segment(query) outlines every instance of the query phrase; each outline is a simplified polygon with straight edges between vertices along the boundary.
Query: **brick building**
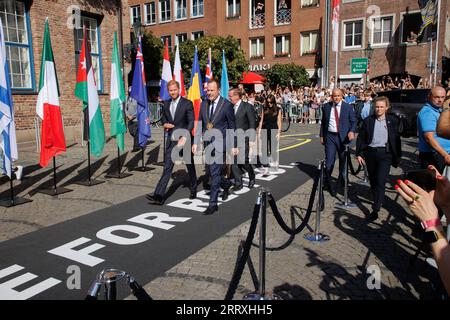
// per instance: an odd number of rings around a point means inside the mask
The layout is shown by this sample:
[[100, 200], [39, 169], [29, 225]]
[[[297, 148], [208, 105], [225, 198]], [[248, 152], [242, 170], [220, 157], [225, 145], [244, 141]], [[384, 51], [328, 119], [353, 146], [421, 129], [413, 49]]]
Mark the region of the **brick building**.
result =
[[[286, 63], [293, 62], [306, 68], [312, 77], [314, 73], [315, 51], [322, 46], [317, 43], [322, 39], [319, 35], [323, 29], [322, 22], [325, 1], [311, 0], [224, 0], [217, 1], [189, 0], [129, 0], [130, 10], [130, 32], [134, 23], [139, 17], [145, 28], [163, 39], [168, 38], [171, 48], [187, 39], [195, 39], [204, 35], [218, 35], [223, 36], [232, 35], [240, 40], [241, 47], [247, 55], [250, 62], [249, 69], [256, 72], [264, 70], [277, 63]], [[262, 9], [258, 8], [258, 3], [263, 4]]]
[[[118, 12], [121, 5], [123, 25], [128, 26], [129, 14], [127, 1], [109, 0], [98, 1], [90, 0], [37, 0], [31, 1], [2, 0], [0, 4], [0, 16], [4, 24], [4, 30], [13, 91], [13, 96], [18, 142], [33, 141], [35, 137], [36, 102], [38, 93], [41, 56], [45, 18], [49, 18], [50, 31], [59, 84], [61, 109], [64, 122], [65, 133], [67, 142], [81, 136], [81, 102], [74, 97], [74, 92], [79, 51], [83, 35], [82, 26], [86, 25], [90, 33], [93, 63], [96, 73], [96, 79], [99, 90], [100, 102], [106, 129], [109, 129], [109, 100], [110, 70], [114, 30], [120, 33]], [[124, 28], [123, 37], [123, 43], [130, 43], [129, 32]], [[69, 26], [75, 24], [71, 21], [79, 22], [80, 30]], [[73, 19], [80, 16], [80, 20]]]
[[[430, 43], [426, 41], [417, 43], [415, 38], [419, 32], [422, 21], [418, 0], [399, 0], [395, 1], [375, 0], [341, 0], [340, 11], [340, 29], [338, 63], [338, 73], [340, 77], [341, 85], [365, 81], [363, 74], [351, 74], [351, 58], [366, 57], [364, 50], [369, 43], [374, 50], [371, 62], [370, 75], [371, 79], [389, 74], [398, 75], [402, 74], [406, 71], [416, 79], [425, 78], [429, 79], [430, 71], [426, 66], [429, 62], [430, 50]], [[440, 0], [441, 7], [440, 11], [439, 30], [438, 68], [441, 68], [441, 62], [442, 56], [449, 56], [450, 48], [450, 0]], [[335, 74], [335, 53], [330, 52], [330, 67], [329, 71], [331, 76]], [[433, 41], [433, 61], [435, 58], [436, 41]], [[440, 78], [440, 73], [438, 73], [438, 81]]]

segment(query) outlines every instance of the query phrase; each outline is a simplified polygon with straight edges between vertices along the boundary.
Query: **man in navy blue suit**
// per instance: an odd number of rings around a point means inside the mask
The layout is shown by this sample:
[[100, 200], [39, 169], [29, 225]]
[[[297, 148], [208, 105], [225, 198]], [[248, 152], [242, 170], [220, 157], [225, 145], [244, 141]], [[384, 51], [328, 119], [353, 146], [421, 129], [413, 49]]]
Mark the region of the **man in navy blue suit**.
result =
[[[233, 145], [226, 141], [227, 130], [236, 130], [233, 104], [219, 95], [220, 84], [215, 80], [210, 80], [207, 85], [207, 99], [203, 100], [200, 109], [198, 121], [200, 121], [202, 126], [202, 132], [204, 135], [208, 130], [208, 134], [220, 134], [223, 141], [213, 136], [209, 141], [205, 141], [205, 146], [208, 150], [205, 169], [211, 178], [211, 187], [210, 198], [208, 207], [202, 214], [207, 215], [212, 214], [219, 209], [217, 204], [219, 191], [221, 184], [225, 184], [222, 178], [222, 173], [225, 163], [225, 158], [227, 150], [227, 145]], [[196, 134], [192, 148], [192, 152], [196, 154], [200, 136]], [[230, 147], [232, 154], [237, 154], [237, 149]], [[226, 185], [224, 193], [228, 192], [229, 185]], [[207, 140], [205, 135], [203, 136]]]
[[[153, 195], [150, 194], [145, 197], [155, 204], [163, 205], [165, 198], [165, 192], [174, 167], [174, 163], [171, 155], [173, 149], [177, 146], [182, 148], [186, 142], [186, 137], [182, 137], [175, 141], [172, 138], [172, 134], [178, 129], [184, 129], [189, 134], [194, 127], [194, 111], [192, 102], [180, 96], [180, 84], [174, 80], [168, 82], [167, 86], [171, 99], [164, 101], [162, 117], [162, 121], [164, 129], [167, 133], [164, 168], [163, 173], [156, 187]], [[197, 179], [195, 167], [192, 154], [189, 162], [186, 164], [190, 181], [190, 199], [195, 199], [197, 194]]]
[[326, 163], [326, 167], [331, 177], [335, 161], [337, 151], [339, 158], [339, 176], [343, 176], [345, 159], [345, 145], [349, 144], [355, 137], [356, 127], [356, 118], [354, 110], [352, 106], [344, 101], [341, 89], [334, 89], [332, 93], [332, 101], [324, 105], [323, 108], [322, 118], [320, 132], [320, 138], [321, 144], [325, 146]]

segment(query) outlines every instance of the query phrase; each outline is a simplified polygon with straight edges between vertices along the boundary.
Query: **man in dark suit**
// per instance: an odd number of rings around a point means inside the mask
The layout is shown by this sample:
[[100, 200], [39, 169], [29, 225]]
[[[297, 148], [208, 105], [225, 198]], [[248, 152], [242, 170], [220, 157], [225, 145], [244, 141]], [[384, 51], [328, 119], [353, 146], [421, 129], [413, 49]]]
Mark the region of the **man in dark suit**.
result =
[[250, 135], [245, 137], [245, 143], [244, 148], [240, 147], [239, 150], [239, 155], [232, 165], [232, 171], [235, 180], [234, 185], [234, 191], [237, 191], [243, 188], [242, 175], [241, 168], [248, 172], [249, 178], [249, 188], [253, 188], [255, 181], [255, 174], [252, 166], [249, 162], [249, 154], [250, 148], [254, 149], [256, 136], [256, 116], [254, 108], [251, 104], [241, 101], [242, 94], [237, 88], [229, 90], [229, 99], [234, 106], [234, 110], [236, 123], [236, 130], [241, 129]]
[[[219, 209], [217, 204], [219, 191], [221, 184], [226, 184], [221, 175], [225, 164], [225, 159], [227, 148], [227, 140], [226, 138], [227, 130], [235, 130], [236, 127], [233, 106], [230, 102], [219, 95], [220, 84], [216, 80], [210, 80], [207, 85], [207, 98], [202, 103], [200, 108], [199, 119], [205, 139], [205, 148], [208, 152], [205, 158], [206, 164], [205, 168], [208, 172], [211, 179], [211, 188], [209, 204], [208, 208], [202, 213], [209, 216]], [[196, 155], [199, 142], [199, 134], [196, 134], [192, 148], [192, 152]], [[232, 148], [232, 154], [237, 155], [237, 149]], [[213, 137], [206, 137], [205, 132], [212, 136]], [[225, 185], [226, 193], [229, 187]], [[217, 134], [221, 137], [213, 136]]]
[[[186, 142], [186, 137], [182, 137], [176, 141], [172, 141], [172, 133], [177, 129], [185, 129], [189, 135], [194, 127], [194, 111], [192, 102], [180, 96], [180, 84], [174, 80], [168, 82], [167, 86], [171, 99], [164, 102], [162, 117], [162, 121], [164, 129], [167, 133], [165, 156], [165, 161], [163, 173], [156, 187], [153, 195], [147, 195], [147, 198], [157, 204], [162, 205], [165, 201], [164, 196], [174, 165], [171, 155], [172, 151], [175, 146], [182, 148]], [[190, 153], [190, 161], [186, 164], [190, 181], [190, 199], [195, 199], [197, 191], [197, 177], [192, 153]]]
[[343, 101], [343, 94], [341, 89], [334, 89], [332, 92], [332, 101], [324, 105], [320, 130], [320, 138], [321, 144], [325, 146], [326, 166], [330, 177], [334, 167], [336, 154], [337, 151], [339, 158], [339, 176], [343, 176], [345, 159], [345, 145], [349, 144], [354, 139], [356, 130], [356, 119], [353, 107], [347, 103]]

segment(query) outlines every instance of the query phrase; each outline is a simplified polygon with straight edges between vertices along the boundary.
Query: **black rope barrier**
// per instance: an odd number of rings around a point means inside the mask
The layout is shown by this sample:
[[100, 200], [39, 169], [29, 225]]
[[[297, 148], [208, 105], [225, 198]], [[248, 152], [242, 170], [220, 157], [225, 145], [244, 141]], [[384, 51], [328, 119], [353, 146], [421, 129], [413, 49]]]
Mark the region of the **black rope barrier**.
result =
[[239, 262], [236, 265], [224, 300], [232, 300], [240, 281], [246, 263], [249, 257], [251, 247], [255, 234], [258, 221], [261, 204], [261, 197], [259, 196], [253, 212], [252, 219], [245, 243], [243, 246], [242, 255], [238, 258]]
[[271, 193], [268, 193], [268, 202], [271, 208], [275, 218], [282, 229], [287, 233], [291, 235], [296, 235], [303, 231], [309, 221], [310, 217], [312, 213], [319, 181], [320, 177], [320, 169], [318, 173], [314, 179], [313, 189], [311, 195], [309, 199], [307, 211], [303, 220], [300, 224], [296, 229], [291, 229], [284, 221], [276, 205], [275, 199], [273, 197]]
[[360, 163], [357, 169], [355, 171], [353, 164], [351, 160], [351, 155], [350, 148], [348, 148], [346, 154], [347, 159], [348, 163], [349, 169], [352, 175], [357, 176], [363, 169], [363, 167]]

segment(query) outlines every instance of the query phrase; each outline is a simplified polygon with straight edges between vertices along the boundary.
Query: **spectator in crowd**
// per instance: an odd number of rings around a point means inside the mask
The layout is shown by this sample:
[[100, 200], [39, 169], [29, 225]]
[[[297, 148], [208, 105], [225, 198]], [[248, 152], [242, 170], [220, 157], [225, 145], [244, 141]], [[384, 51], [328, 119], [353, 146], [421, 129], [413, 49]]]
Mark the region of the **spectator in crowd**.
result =
[[429, 102], [423, 106], [417, 117], [417, 125], [419, 133], [419, 156], [421, 167], [425, 169], [430, 165], [434, 165], [441, 173], [443, 170], [445, 165], [450, 165], [450, 140], [438, 137], [436, 133], [437, 124], [441, 113], [445, 98], [446, 93], [443, 87], [437, 86], [430, 91], [429, 98]]
[[355, 97], [353, 89], [349, 89], [345, 98], [345, 102], [351, 105], [353, 105], [356, 101], [356, 95]]
[[375, 111], [372, 99], [372, 91], [370, 90], [365, 90], [364, 93], [363, 100], [357, 103], [355, 110], [357, 121], [358, 130], [361, 127], [364, 119], [374, 114]]
[[262, 2], [258, 2], [256, 7], [255, 10], [255, 15], [256, 27], [259, 27], [264, 26], [264, 5]]
[[429, 165], [428, 170], [435, 173], [436, 177], [436, 186], [435, 190], [428, 192], [424, 190], [413, 182], [407, 180], [403, 181], [399, 180], [395, 187], [397, 191], [406, 202], [413, 213], [420, 221], [425, 233], [424, 240], [431, 244], [431, 249], [437, 265], [440, 275], [442, 281], [448, 294], [450, 294], [450, 246], [443, 229], [439, 215], [439, 208], [444, 213], [447, 221], [450, 221], [450, 183], [448, 179], [440, 174], [435, 167]]
[[371, 190], [374, 200], [372, 207], [372, 211], [368, 217], [369, 221], [375, 221], [378, 217], [378, 213], [381, 208], [384, 198], [386, 181], [389, 175], [391, 165], [397, 167], [402, 156], [400, 136], [398, 132], [399, 124], [395, 115], [388, 115], [387, 112], [390, 106], [388, 97], [378, 97], [374, 102], [375, 110], [374, 114], [370, 115], [363, 120], [358, 134], [356, 152], [357, 159], [360, 165], [366, 164], [370, 183]]

